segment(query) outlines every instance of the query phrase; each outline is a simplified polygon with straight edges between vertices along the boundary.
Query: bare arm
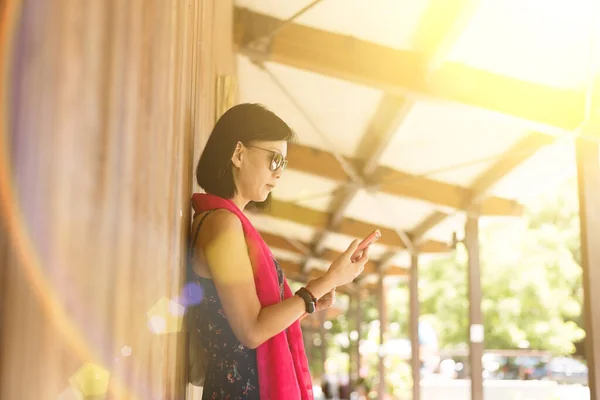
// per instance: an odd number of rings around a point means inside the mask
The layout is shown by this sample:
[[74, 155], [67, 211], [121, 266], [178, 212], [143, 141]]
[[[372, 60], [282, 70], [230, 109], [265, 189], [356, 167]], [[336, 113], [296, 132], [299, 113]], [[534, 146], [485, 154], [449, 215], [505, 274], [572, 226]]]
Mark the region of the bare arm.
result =
[[[198, 241], [203, 251], [222, 305], [230, 325], [237, 339], [246, 347], [255, 348], [270, 338], [284, 330], [301, 317], [305, 311], [304, 301], [299, 296], [294, 296], [274, 305], [262, 308], [256, 293], [252, 267], [241, 223], [236, 216], [225, 210], [217, 210], [206, 219]], [[307, 287], [315, 297], [320, 298], [343, 281], [341, 274], [328, 273], [323, 277], [310, 282]], [[353, 268], [362, 270], [358, 264], [362, 263], [363, 268], [366, 260], [361, 259]]]

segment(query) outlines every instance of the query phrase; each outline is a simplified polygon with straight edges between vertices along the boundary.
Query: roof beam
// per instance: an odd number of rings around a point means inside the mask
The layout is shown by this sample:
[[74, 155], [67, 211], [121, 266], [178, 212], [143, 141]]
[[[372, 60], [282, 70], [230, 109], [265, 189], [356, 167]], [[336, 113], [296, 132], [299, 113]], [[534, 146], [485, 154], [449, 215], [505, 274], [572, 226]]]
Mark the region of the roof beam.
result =
[[[300, 206], [294, 203], [273, 199], [271, 203], [270, 211], [265, 214], [275, 218], [285, 220], [304, 225], [317, 229], [326, 229], [329, 218], [329, 214], [323, 212]], [[365, 237], [376, 229], [381, 229], [382, 237], [377, 243], [394, 248], [405, 248], [404, 244], [394, 229], [379, 227], [372, 224], [349, 218], [343, 218], [339, 226], [334, 232], [349, 236], [359, 238]], [[446, 244], [438, 241], [428, 241], [420, 245], [420, 252], [427, 253], [438, 253], [450, 251], [450, 247]]]
[[376, 170], [382, 155], [389, 145], [395, 134], [403, 123], [413, 107], [414, 103], [412, 99], [405, 97], [400, 97], [389, 94], [384, 94], [357, 149], [357, 156], [362, 162], [362, 172], [363, 176], [367, 177], [373, 174]]
[[[541, 148], [554, 142], [555, 138], [547, 135], [534, 132], [525, 136], [509, 149], [501, 159], [496, 162], [493, 166], [483, 173], [475, 180], [471, 186], [471, 196], [467, 199], [461, 208], [472, 212], [473, 207], [477, 208], [476, 212], [480, 214], [479, 209], [479, 203], [489, 189], [520, 164], [532, 156]], [[430, 215], [418, 226], [411, 233], [412, 237], [416, 239], [420, 239], [432, 228], [443, 221], [448, 216], [445, 213], [437, 211]]]
[[539, 149], [554, 142], [555, 138], [547, 135], [536, 133], [530, 133], [512, 146], [503, 158], [499, 160], [490, 168], [482, 174], [472, 183], [471, 188], [474, 196], [482, 195], [505, 176], [527, 159], [534, 155]]
[[296, 24], [289, 24], [261, 49], [247, 49], [244, 45], [282, 21], [275, 18], [236, 7], [234, 40], [237, 50], [251, 57], [274, 62], [383, 89], [388, 92], [402, 95], [408, 93], [462, 103], [491, 110], [512, 116], [569, 130], [576, 128], [584, 119], [585, 92], [578, 90], [569, 90], [550, 87], [496, 74], [454, 62], [445, 62], [434, 74], [428, 75], [429, 57], [424, 54], [393, 49], [351, 37]]
[[427, 217], [414, 229], [411, 232], [412, 237], [416, 239], [423, 237], [424, 234], [447, 218], [449, 214], [439, 211], [435, 211]]
[[[369, 178], [376, 169], [382, 154], [387, 147], [393, 136], [412, 107], [413, 101], [391, 95], [385, 94], [379, 104], [357, 148], [358, 157], [362, 162], [361, 175], [363, 180]], [[325, 230], [318, 233], [313, 243], [313, 253], [318, 257], [323, 249], [323, 244], [328, 232], [337, 229], [347, 209], [361, 189], [359, 185], [348, 185], [336, 193], [329, 206], [331, 217]]]
[[[305, 280], [316, 279], [323, 276], [326, 272], [322, 270], [314, 269], [308, 272], [303, 272], [301, 264], [285, 260], [278, 260], [278, 262], [286, 274], [290, 279]], [[409, 270], [405, 268], [395, 267], [390, 267], [385, 272], [385, 276], [395, 276], [400, 277], [409, 275]], [[377, 265], [371, 264], [366, 266], [361, 275], [361, 277], [365, 277], [368, 275], [378, 274]], [[354, 284], [349, 284], [341, 287], [353, 290], [354, 288]]]
[[[319, 278], [325, 273], [318, 270], [312, 270], [308, 272], [303, 272], [301, 269], [301, 265], [290, 261], [284, 260], [278, 260], [279, 265], [281, 266], [287, 279], [295, 280], [304, 284], [308, 283], [310, 280]], [[350, 294], [356, 293], [358, 289], [354, 283], [350, 283], [336, 288], [336, 291], [343, 293]]]
[[[394, 196], [407, 197], [457, 209], [463, 209], [466, 200], [473, 195], [470, 189], [422, 177], [409, 174], [386, 167], [379, 166], [372, 175], [369, 185], [377, 185], [377, 190]], [[288, 152], [289, 168], [340, 182], [345, 182], [349, 179], [333, 155], [325, 151], [298, 144], [290, 146]], [[481, 210], [482, 215], [505, 216], [520, 216], [524, 207], [515, 201], [492, 196], [482, 201]], [[346, 158], [347, 161], [355, 165], [361, 164], [360, 160]]]
[[[286, 251], [302, 256], [306, 256], [307, 255], [297, 248], [297, 247], [290, 244], [288, 239], [278, 235], [264, 231], [260, 230], [260, 233], [264, 240], [270, 248], [274, 248]], [[342, 253], [336, 250], [328, 248], [323, 251], [319, 257], [314, 257], [323, 261], [332, 262], [338, 258]], [[308, 244], [302, 242], [298, 242], [303, 245], [308, 247]], [[371, 264], [372, 262], [367, 263]]]
[[[294, 246], [290, 245], [288, 240], [278, 235], [260, 230], [259, 232], [269, 247], [290, 252], [301, 256], [306, 255]], [[323, 261], [332, 262], [338, 258], [342, 253], [333, 249], [325, 249], [325, 250], [318, 259]], [[368, 271], [375, 270], [375, 261], [369, 261], [364, 268]], [[400, 266], [394, 266], [394, 268], [403, 269], [408, 269]], [[306, 246], [308, 244], [302, 243]]]
[[[471, 16], [472, 12], [480, 0], [432, 0], [422, 18], [414, 35], [412, 47], [415, 51], [425, 55], [428, 60], [426, 79], [444, 62], [452, 46], [462, 31], [466, 22]], [[380, 271], [385, 271], [390, 265], [397, 252], [390, 251], [379, 260], [378, 266]], [[413, 243], [411, 250], [411, 257], [416, 257], [418, 253], [418, 247]], [[436, 219], [442, 212], [436, 211], [433, 215]]]
[[[335, 193], [329, 204], [328, 208], [331, 212], [326, 228], [316, 233], [316, 235], [311, 246], [312, 254], [316, 257], [320, 256], [324, 249], [324, 242], [327, 236], [328, 232], [334, 231], [339, 225], [347, 208], [360, 190], [360, 186], [356, 185], [348, 185]], [[307, 259], [305, 266], [308, 261]]]

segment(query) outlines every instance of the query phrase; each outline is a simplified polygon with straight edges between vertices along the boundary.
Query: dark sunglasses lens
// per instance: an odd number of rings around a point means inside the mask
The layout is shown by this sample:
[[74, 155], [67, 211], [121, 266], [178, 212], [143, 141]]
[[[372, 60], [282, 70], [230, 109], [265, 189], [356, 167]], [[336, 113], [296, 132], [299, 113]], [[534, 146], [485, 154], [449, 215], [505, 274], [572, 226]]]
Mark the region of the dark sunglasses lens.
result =
[[281, 166], [283, 162], [283, 157], [282, 155], [278, 153], [274, 153], [273, 156], [271, 163], [271, 170], [274, 171], [278, 170]]

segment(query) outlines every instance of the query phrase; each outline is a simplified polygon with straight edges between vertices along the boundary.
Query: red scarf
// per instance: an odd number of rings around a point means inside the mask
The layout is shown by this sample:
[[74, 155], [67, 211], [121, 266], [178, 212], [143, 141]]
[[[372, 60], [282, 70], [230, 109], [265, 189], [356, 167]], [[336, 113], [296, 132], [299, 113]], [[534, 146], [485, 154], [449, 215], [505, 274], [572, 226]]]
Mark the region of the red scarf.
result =
[[[258, 347], [256, 351], [260, 396], [261, 400], [314, 400], [312, 384], [299, 321], [295, 321], [288, 329], [272, 337]], [[195, 193], [192, 197], [192, 205], [195, 213], [218, 209], [225, 209], [236, 215], [241, 221], [253, 269], [256, 291], [262, 308], [278, 303], [280, 299], [278, 277], [271, 252], [258, 232], [239, 208], [231, 201], [214, 195]], [[293, 293], [284, 279], [284, 298], [292, 297]]]

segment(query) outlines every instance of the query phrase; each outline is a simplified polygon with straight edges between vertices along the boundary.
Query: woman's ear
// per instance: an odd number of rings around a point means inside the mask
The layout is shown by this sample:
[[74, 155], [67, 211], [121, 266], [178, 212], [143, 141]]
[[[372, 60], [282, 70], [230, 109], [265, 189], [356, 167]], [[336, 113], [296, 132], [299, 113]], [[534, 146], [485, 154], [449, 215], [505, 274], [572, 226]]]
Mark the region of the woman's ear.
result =
[[234, 152], [231, 158], [231, 162], [235, 167], [240, 168], [241, 166], [242, 159], [243, 157], [244, 147], [242, 143], [238, 141], [235, 148]]

